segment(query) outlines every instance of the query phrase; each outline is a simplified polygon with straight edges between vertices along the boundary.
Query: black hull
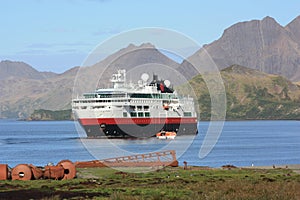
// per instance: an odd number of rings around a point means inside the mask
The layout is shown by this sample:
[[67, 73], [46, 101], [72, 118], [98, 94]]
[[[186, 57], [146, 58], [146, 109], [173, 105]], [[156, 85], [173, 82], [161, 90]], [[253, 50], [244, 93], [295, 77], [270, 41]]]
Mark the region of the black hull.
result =
[[105, 127], [100, 127], [100, 125], [83, 125], [83, 129], [84, 128], [88, 138], [146, 138], [153, 137], [157, 134], [156, 133], [162, 130], [169, 131], [173, 131], [177, 132], [177, 136], [184, 135], [195, 135], [198, 133], [197, 128], [197, 124], [195, 123], [190, 123], [184, 124], [180, 123], [182, 124], [166, 124], [163, 126], [155, 124], [140, 125], [134, 124], [123, 124], [119, 125], [115, 124], [111, 125], [105, 125]]

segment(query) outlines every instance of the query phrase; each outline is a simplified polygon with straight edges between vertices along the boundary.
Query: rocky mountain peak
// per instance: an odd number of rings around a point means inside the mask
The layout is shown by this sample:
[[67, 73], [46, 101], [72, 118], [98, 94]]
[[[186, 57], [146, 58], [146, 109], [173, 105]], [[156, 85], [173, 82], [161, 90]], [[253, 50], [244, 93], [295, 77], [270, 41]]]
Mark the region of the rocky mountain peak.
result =
[[287, 23], [286, 27], [294, 26], [294, 27], [298, 27], [298, 28], [300, 27], [295, 25], [299, 25], [300, 23], [300, 15], [298, 16], [288, 24]]
[[[222, 37], [210, 44], [203, 46], [219, 69], [222, 69], [232, 65], [237, 64], [268, 73], [281, 75], [293, 81], [300, 81], [300, 17], [298, 17], [285, 27], [281, 26], [274, 18], [268, 16], [261, 20], [252, 20], [235, 24], [225, 30]], [[203, 57], [200, 50], [193, 55], [188, 59], [197, 60], [201, 63], [201, 58]], [[185, 68], [183, 64], [181, 68]]]
[[5, 79], [11, 77], [19, 77], [24, 78], [39, 79], [40, 77], [40, 75], [38, 71], [33, 68], [29, 65], [23, 62], [19, 62], [13, 61], [5, 60], [0, 62], [0, 71], [1, 71], [0, 75], [0, 79]]
[[139, 45], [137, 45], [130, 43], [128, 46], [120, 50], [122, 51], [126, 51], [136, 49], [140, 49], [153, 48], [154, 50], [155, 46], [153, 44], [149, 43], [143, 43]]
[[52, 72], [40, 72], [35, 69], [31, 66], [23, 62], [15, 61], [5, 60], [0, 62], [0, 80], [1, 80], [13, 77], [17, 78], [36, 79], [46, 79], [58, 75]]
[[275, 19], [269, 16], [264, 17], [261, 21], [261, 22], [265, 23], [269, 23], [278, 24], [279, 25]]
[[292, 35], [291, 37], [293, 38], [295, 42], [297, 42], [300, 46], [300, 15], [297, 17], [292, 21], [285, 27]]

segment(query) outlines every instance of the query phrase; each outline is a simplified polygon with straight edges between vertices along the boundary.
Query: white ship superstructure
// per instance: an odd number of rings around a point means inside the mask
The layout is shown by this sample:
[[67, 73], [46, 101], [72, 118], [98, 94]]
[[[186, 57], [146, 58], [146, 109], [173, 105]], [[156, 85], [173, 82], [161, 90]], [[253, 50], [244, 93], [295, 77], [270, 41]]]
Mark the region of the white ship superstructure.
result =
[[95, 92], [82, 94], [83, 96], [72, 101], [73, 110], [80, 123], [85, 130], [88, 137], [136, 137], [141, 138], [154, 136], [158, 131], [175, 131], [177, 135], [190, 134], [197, 134], [197, 115], [195, 111], [193, 98], [187, 97], [179, 98], [177, 94], [169, 86], [169, 82], [160, 80], [154, 75], [151, 83], [147, 83], [147, 74], [142, 75], [142, 79], [136, 84], [126, 82], [126, 70], [118, 70], [118, 73], [113, 74], [111, 81], [113, 84], [113, 88], [97, 89]]

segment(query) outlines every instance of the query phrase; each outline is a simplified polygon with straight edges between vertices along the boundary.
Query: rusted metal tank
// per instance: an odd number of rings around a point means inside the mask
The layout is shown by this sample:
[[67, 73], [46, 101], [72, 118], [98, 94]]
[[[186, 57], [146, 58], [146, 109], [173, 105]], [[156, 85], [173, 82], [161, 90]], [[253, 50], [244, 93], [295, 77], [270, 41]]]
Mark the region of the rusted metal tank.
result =
[[72, 179], [76, 177], [76, 168], [74, 163], [69, 160], [62, 160], [55, 166], [53, 166], [53, 164], [45, 166], [46, 167], [37, 167], [31, 164], [30, 165], [26, 164], [20, 164], [16, 166], [11, 170], [10, 169], [7, 164], [0, 164], [0, 180], [6, 180], [10, 179], [15, 180], [37, 180], [42, 178], [47, 179], [64, 180], [68, 179]]
[[58, 165], [61, 165], [64, 169], [64, 175], [63, 180], [72, 179], [74, 179], [76, 175], [76, 168], [74, 164], [69, 160], [63, 160], [59, 162]]
[[0, 164], [0, 180], [7, 180], [8, 178], [8, 173], [9, 173], [8, 169], [8, 165], [6, 164]]
[[58, 166], [45, 166], [44, 171], [43, 177], [46, 179], [52, 179], [59, 180], [63, 178], [64, 176], [64, 168], [60, 165], [56, 165]]
[[22, 180], [26, 181], [27, 180], [31, 180], [32, 178], [32, 172], [30, 166], [26, 164], [20, 164], [16, 166], [12, 169], [11, 173], [12, 179], [13, 180]]
[[43, 175], [43, 170], [42, 169], [35, 166], [31, 164], [29, 166], [31, 169], [33, 176], [33, 178], [37, 180], [40, 179]]

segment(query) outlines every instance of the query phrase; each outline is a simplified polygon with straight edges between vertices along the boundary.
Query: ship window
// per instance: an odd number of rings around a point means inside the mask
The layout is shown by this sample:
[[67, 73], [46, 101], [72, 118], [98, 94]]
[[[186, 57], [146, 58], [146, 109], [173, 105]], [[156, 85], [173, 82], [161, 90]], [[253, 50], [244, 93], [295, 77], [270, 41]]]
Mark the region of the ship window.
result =
[[130, 106], [130, 110], [136, 111], [135, 110], [135, 106]]
[[127, 112], [123, 112], [123, 117], [127, 117]]
[[144, 106], [144, 110], [147, 111], [149, 110], [149, 106]]
[[192, 113], [190, 112], [184, 112], [184, 116], [188, 117], [192, 116]]
[[138, 117], [143, 117], [144, 115], [144, 113], [140, 112], [138, 113]]
[[112, 94], [98, 94], [98, 98], [111, 98], [112, 96]]
[[130, 94], [130, 97], [133, 98], [152, 98], [152, 95], [151, 94], [147, 94], [133, 93], [135, 94]]
[[82, 106], [81, 109], [87, 109], [87, 106]]
[[96, 109], [100, 109], [105, 107], [103, 106], [95, 106], [92, 108]]
[[145, 117], [150, 117], [150, 113], [149, 112], [145, 112]]
[[87, 98], [94, 98], [95, 96], [95, 94], [84, 94], [84, 97]]
[[142, 110], [142, 106], [137, 106], [137, 110], [140, 111]]
[[137, 113], [136, 112], [132, 112], [130, 113], [131, 117], [136, 117], [137, 115]]

